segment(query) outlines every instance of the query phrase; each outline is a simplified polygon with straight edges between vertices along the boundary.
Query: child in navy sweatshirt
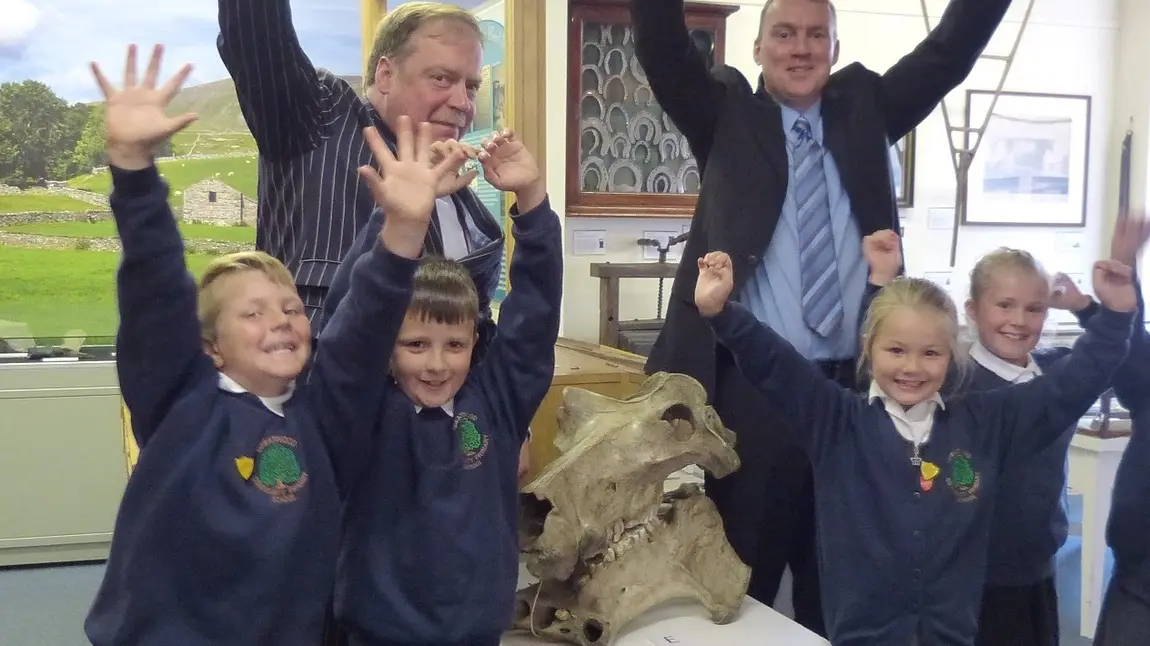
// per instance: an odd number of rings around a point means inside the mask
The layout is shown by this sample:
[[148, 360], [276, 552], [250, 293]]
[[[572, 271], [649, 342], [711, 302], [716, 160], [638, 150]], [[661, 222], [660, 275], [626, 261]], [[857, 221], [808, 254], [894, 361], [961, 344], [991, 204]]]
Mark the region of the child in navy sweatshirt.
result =
[[497, 329], [484, 357], [472, 367], [479, 299], [467, 270], [453, 260], [427, 259], [416, 274], [414, 294], [393, 352], [389, 383], [368, 470], [349, 500], [335, 599], [336, 615], [352, 646], [437, 645], [496, 646], [512, 620], [518, 575], [517, 492], [517, 458], [529, 422], [550, 387], [554, 369], [554, 348], [558, 335], [563, 270], [560, 223], [547, 201], [545, 186], [533, 157], [511, 133], [503, 133], [486, 143], [480, 157], [486, 180], [497, 188], [517, 193], [511, 220], [515, 244], [510, 269], [511, 290], [499, 307]]
[[[1105, 594], [1094, 639], [1094, 646], [1143, 646], [1150, 635], [1150, 336], [1140, 324], [1131, 344], [1130, 357], [1120, 367], [1114, 377], [1113, 388], [1118, 401], [1131, 413], [1132, 433], [1119, 465], [1113, 491], [1112, 504], [1107, 529], [1107, 541], [1115, 556], [1114, 573]], [[1117, 229], [1134, 229], [1127, 234], [1128, 238], [1147, 235], [1145, 216], [1118, 220]], [[1144, 312], [1144, 307], [1139, 290], [1139, 309]]]
[[[698, 260], [700, 271], [695, 294], [697, 306], [750, 381], [796, 422], [792, 425], [814, 465], [824, 606], [830, 642], [836, 646], [915, 644], [922, 646], [970, 646], [975, 638], [993, 496], [1002, 467], [1035, 454], [1057, 439], [1063, 429], [1085, 412], [1105, 387], [1127, 348], [1136, 301], [1129, 267], [1105, 260], [1094, 265], [1096, 290], [1105, 308], [1094, 317], [1058, 377], [1037, 379], [1024, 385], [942, 399], [939, 392], [953, 359], [959, 357], [957, 307], [942, 289], [923, 279], [898, 278], [883, 288], [870, 305], [864, 325], [863, 356], [874, 376], [868, 397], [862, 398], [839, 387], [740, 304], [727, 301], [734, 283], [731, 260], [724, 252], [713, 252]], [[887, 245], [886, 257], [877, 257], [869, 236], [863, 247], [874, 274], [879, 263], [887, 274], [901, 263], [896, 245]]]
[[[376, 381], [402, 322], [402, 305], [408, 298], [437, 178], [427, 162], [379, 160], [395, 180], [375, 193], [394, 213], [374, 250], [359, 260], [348, 296], [322, 337], [309, 384], [296, 382], [310, 355], [310, 328], [291, 276], [280, 262], [257, 251], [222, 256], [209, 265], [198, 291], [186, 269], [182, 241], [150, 151], [192, 121], [191, 115], [169, 120], [163, 110], [191, 69], [186, 67], [162, 88], [155, 88], [161, 50], [157, 47], [145, 79], [136, 83], [135, 47], [130, 49], [124, 89], [115, 91], [95, 66], [94, 72], [107, 100], [106, 127], [113, 186], [111, 205], [124, 251], [116, 282], [121, 322], [117, 339], [117, 373], [141, 454], [120, 506], [105, 577], [84, 626], [94, 646], [297, 646], [316, 646], [321, 638], [338, 555], [341, 498], [358, 475], [380, 401]], [[423, 146], [430, 145], [429, 128], [424, 128]]]
[[[1058, 602], [1054, 578], [1054, 556], [1068, 536], [1065, 486], [1067, 451], [1078, 425], [1075, 419], [1052, 443], [1033, 457], [1009, 464], [1000, 476], [990, 529], [986, 581], [982, 596], [977, 646], [1059, 646]], [[1084, 328], [1098, 307], [1062, 275], [1056, 279], [1057, 290], [1052, 293], [1050, 280], [1030, 253], [1004, 247], [981, 258], [971, 272], [970, 296], [965, 305], [967, 318], [979, 335], [968, 351], [974, 367], [967, 385], [972, 391], [987, 391], [1029, 381], [1058, 368], [1058, 363], [1071, 352], [1068, 347], [1037, 348], [1049, 307], [1074, 310]]]
[[[1078, 425], [1076, 420], [1051, 445], [1029, 460], [1010, 465], [1001, 475], [991, 523], [986, 584], [983, 591], [977, 646], [1059, 646], [1058, 600], [1054, 578], [1054, 557], [1068, 535], [1066, 488], [1067, 451]], [[966, 315], [979, 334], [969, 352], [975, 368], [969, 386], [978, 392], [1026, 382], [1063, 367], [1069, 348], [1055, 347], [1036, 350], [1049, 307], [1073, 311], [1084, 329], [1100, 308], [1094, 300], [1082, 293], [1068, 276], [1057, 274], [1052, 283], [1032, 255], [1024, 251], [1002, 248], [982, 257], [971, 272], [971, 294], [966, 304]], [[1111, 242], [1111, 258], [1133, 267], [1145, 241], [1141, 228], [1117, 227]], [[1139, 308], [1137, 321], [1143, 319]]]

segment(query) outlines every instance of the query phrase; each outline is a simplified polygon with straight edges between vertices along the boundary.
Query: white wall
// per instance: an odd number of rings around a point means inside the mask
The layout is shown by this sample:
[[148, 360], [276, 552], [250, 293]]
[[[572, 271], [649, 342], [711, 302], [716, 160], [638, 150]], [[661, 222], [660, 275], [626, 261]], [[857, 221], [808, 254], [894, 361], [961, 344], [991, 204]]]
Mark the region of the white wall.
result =
[[[1144, 123], [1150, 116], [1150, 81], [1122, 91], [1123, 115], [1116, 118], [1113, 88], [1124, 86], [1150, 56], [1150, 44], [1131, 35], [1122, 42], [1122, 76], [1116, 77], [1116, 53], [1119, 47], [1119, 22], [1146, 26], [1150, 7], [1124, 7], [1119, 4], [1146, 5], [1145, 0], [1037, 0], [1004, 90], [1092, 95], [1093, 99], [1086, 229], [962, 228], [955, 273], [965, 274], [980, 254], [1001, 245], [1023, 247], [1044, 258], [1050, 270], [1083, 273], [1096, 256], [1112, 220], [1119, 143], [1132, 109]], [[590, 262], [633, 262], [642, 260], [642, 252], [635, 242], [645, 230], [680, 230], [687, 220], [567, 218], [564, 336], [586, 340], [598, 340], [598, 281], [589, 276]], [[954, 207], [955, 180], [940, 109], [918, 127], [915, 208], [904, 211], [908, 269], [915, 274], [948, 269], [949, 231], [927, 230], [928, 207]], [[837, 0], [843, 65], [857, 60], [878, 72], [886, 69], [916, 45], [926, 33], [918, 0]], [[566, 47], [548, 46], [547, 79], [548, 131], [547, 165], [549, 189], [558, 212], [563, 213], [566, 136], [562, 116], [566, 109]], [[741, 8], [727, 20], [726, 60], [753, 80], [758, 73], [751, 54], [761, 2], [737, 2]], [[656, 281], [623, 281], [620, 319], [654, 316]], [[995, 89], [1002, 63], [981, 60], [965, 86], [952, 94], [952, 118], [960, 118], [965, 89]], [[1026, 0], [1016, 0], [986, 53], [1007, 54], [1019, 27]], [[580, 230], [606, 230], [606, 256], [572, 256], [571, 233]], [[547, 43], [566, 43], [567, 12], [565, 0], [547, 0]], [[1054, 257], [1044, 249], [1055, 249], [1062, 231], [1078, 232], [1082, 239], [1082, 252]], [[1147, 190], [1145, 158], [1138, 170], [1136, 203]], [[933, 26], [947, 0], [928, 0]], [[961, 296], [966, 281], [955, 283], [955, 294]]]

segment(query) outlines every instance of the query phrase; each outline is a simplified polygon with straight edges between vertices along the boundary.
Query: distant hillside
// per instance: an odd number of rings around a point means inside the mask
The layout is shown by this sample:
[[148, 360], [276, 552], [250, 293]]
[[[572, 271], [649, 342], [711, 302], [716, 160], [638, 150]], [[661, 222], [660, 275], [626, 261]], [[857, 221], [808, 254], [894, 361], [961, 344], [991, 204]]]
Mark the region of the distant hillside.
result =
[[[238, 102], [233, 81], [229, 78], [184, 88], [174, 99], [170, 108], [170, 114], [177, 114], [190, 111], [198, 114], [199, 118], [194, 127], [198, 130], [212, 132], [241, 132], [247, 130]], [[343, 76], [355, 88], [361, 87], [362, 76]]]

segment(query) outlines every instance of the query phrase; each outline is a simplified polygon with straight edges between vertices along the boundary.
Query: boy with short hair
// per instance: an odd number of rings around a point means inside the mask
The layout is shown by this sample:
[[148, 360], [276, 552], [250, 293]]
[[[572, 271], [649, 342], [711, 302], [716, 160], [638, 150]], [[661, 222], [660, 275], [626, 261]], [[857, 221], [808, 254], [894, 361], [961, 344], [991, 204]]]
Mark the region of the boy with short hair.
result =
[[[117, 339], [117, 373], [141, 454], [120, 507], [104, 581], [84, 625], [94, 646], [218, 646], [315, 646], [320, 643], [338, 555], [342, 499], [360, 471], [380, 401], [377, 380], [402, 321], [403, 309], [394, 306], [409, 299], [438, 175], [457, 168], [462, 159], [452, 158], [433, 168], [427, 154], [412, 156], [411, 131], [401, 132], [400, 162], [389, 155], [379, 160], [387, 177], [364, 173], [376, 196], [391, 215], [375, 248], [358, 261], [348, 297], [321, 337], [310, 383], [296, 381], [310, 356], [311, 330], [291, 277], [282, 264], [259, 251], [234, 254], [214, 260], [201, 281], [197, 318], [197, 291], [186, 269], [183, 246], [151, 150], [195, 119], [191, 114], [170, 120], [163, 111], [191, 69], [187, 66], [163, 87], [155, 88], [162, 50], [157, 46], [142, 84], [137, 84], [135, 47], [130, 48], [123, 90], [113, 89], [95, 65], [93, 70], [107, 101], [106, 128], [113, 187], [111, 203], [124, 253], [116, 281], [121, 321]], [[423, 127], [420, 148], [430, 147], [429, 128]]]
[[486, 180], [497, 188], [517, 194], [511, 222], [516, 245], [510, 267], [511, 290], [500, 305], [497, 330], [483, 358], [472, 365], [479, 300], [473, 280], [459, 263], [437, 258], [425, 259], [416, 274], [413, 296], [392, 354], [391, 375], [368, 470], [349, 498], [335, 599], [336, 618], [347, 632], [350, 646], [403, 646], [416, 644], [497, 646], [512, 617], [518, 576], [517, 473], [518, 453], [530, 421], [552, 382], [562, 294], [562, 244], [559, 220], [548, 204], [545, 185], [532, 155], [507, 131], [485, 143], [479, 156]]

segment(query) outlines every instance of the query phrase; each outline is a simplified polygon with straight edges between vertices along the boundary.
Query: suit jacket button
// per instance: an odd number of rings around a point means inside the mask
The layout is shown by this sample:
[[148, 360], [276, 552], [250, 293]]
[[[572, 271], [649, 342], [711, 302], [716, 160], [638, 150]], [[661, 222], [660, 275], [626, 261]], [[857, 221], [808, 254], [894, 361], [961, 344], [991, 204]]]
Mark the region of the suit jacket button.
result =
[[759, 256], [752, 254], [747, 256], [747, 260], [748, 264], [753, 265], [757, 265], [760, 260]]

